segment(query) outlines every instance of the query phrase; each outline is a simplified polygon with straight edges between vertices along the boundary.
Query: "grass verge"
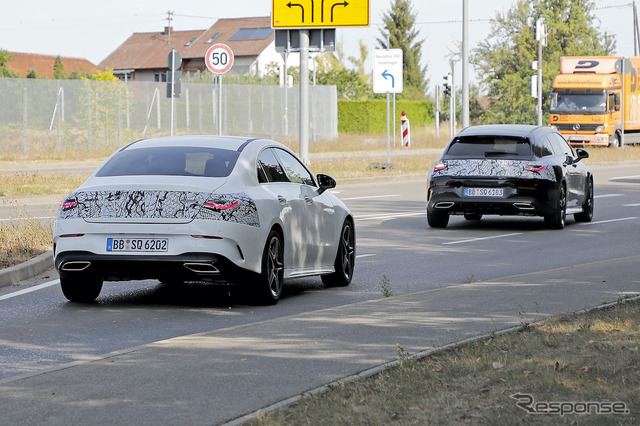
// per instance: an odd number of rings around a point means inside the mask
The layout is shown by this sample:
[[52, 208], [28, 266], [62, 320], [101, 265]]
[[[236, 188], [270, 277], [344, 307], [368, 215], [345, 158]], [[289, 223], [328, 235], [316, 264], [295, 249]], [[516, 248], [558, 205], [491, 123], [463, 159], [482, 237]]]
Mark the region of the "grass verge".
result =
[[5, 268], [23, 262], [32, 258], [52, 248], [52, 224], [31, 218], [27, 219], [18, 221], [0, 221], [0, 269]]
[[640, 424], [640, 302], [630, 301], [606, 309], [562, 316], [535, 326], [524, 325], [519, 331], [496, 335], [434, 353], [421, 359], [411, 356], [409, 349], [398, 346], [398, 366], [363, 379], [333, 386], [327, 391], [306, 396], [296, 403], [259, 416], [245, 424], [253, 425], [413, 424], [450, 424], [459, 423], [482, 424]]

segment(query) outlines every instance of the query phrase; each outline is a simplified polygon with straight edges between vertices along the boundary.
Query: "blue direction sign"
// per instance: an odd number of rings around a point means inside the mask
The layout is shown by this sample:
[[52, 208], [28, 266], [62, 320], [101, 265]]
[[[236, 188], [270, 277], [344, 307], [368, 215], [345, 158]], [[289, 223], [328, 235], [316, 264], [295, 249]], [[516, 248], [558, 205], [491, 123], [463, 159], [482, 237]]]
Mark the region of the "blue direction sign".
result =
[[375, 49], [374, 54], [373, 81], [373, 89], [374, 93], [401, 93], [403, 90], [403, 53], [402, 49]]

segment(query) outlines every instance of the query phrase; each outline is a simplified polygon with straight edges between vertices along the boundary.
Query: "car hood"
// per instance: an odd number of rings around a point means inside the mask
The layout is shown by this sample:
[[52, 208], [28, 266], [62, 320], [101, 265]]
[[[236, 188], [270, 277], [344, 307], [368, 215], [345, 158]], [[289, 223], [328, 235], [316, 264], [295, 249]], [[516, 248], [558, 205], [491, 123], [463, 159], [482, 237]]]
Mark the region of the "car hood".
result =
[[150, 176], [127, 176], [125, 177], [91, 178], [67, 198], [74, 207], [65, 209], [64, 204], [57, 219], [82, 218], [88, 222], [105, 223], [115, 222], [122, 223], [187, 223], [194, 219], [203, 205], [214, 191], [226, 183], [227, 178], [213, 178], [170, 176], [171, 183], [158, 181], [166, 181], [168, 177]]
[[[447, 166], [444, 169], [433, 172], [432, 177], [448, 176], [449, 177], [485, 177], [539, 179], [555, 180], [555, 174], [552, 168], [541, 163], [529, 160], [495, 159], [449, 159], [441, 161]], [[532, 165], [538, 166], [531, 170], [526, 168]]]

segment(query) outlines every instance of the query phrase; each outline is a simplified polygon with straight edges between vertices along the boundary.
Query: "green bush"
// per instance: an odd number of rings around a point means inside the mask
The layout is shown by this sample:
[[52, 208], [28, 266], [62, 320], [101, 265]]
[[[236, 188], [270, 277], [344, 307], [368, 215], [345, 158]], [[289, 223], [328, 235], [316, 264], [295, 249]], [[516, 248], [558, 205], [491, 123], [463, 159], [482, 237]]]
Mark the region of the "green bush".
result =
[[[382, 133], [386, 132], [386, 124], [387, 104], [386, 99], [374, 99], [364, 101], [338, 100], [338, 132], [363, 134], [364, 133]], [[434, 123], [434, 103], [430, 100], [419, 101], [405, 100], [396, 100], [396, 125], [399, 126], [402, 111], [405, 111], [412, 126], [420, 126]], [[393, 104], [391, 100], [390, 105], [390, 113], [393, 114]]]

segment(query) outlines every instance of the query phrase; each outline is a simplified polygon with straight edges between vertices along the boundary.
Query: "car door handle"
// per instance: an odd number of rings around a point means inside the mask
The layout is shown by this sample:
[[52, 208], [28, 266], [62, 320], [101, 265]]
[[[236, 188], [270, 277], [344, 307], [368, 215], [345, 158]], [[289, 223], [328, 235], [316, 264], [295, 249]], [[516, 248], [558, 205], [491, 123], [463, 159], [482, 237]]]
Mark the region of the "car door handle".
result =
[[279, 202], [281, 205], [285, 205], [287, 203], [287, 199], [284, 197], [280, 195], [277, 196]]
[[306, 203], [309, 205], [313, 204], [313, 199], [311, 197], [307, 196], [304, 197]]

